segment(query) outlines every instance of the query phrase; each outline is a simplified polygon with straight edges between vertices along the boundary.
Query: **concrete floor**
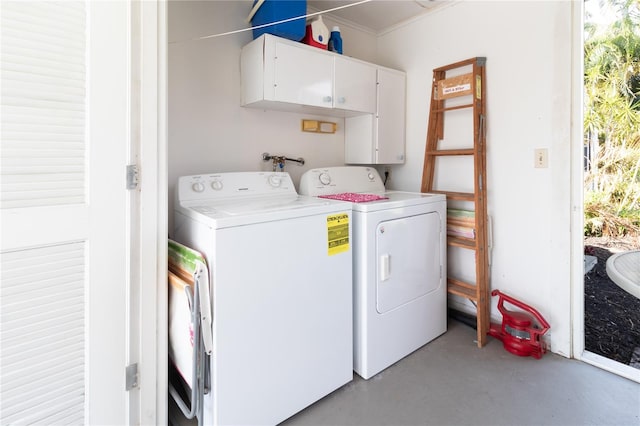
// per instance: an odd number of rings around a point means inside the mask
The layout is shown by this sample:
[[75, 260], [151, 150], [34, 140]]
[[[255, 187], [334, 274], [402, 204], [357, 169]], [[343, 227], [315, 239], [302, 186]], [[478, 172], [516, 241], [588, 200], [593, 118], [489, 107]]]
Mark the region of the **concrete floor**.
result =
[[[489, 344], [480, 350], [474, 342], [475, 330], [456, 321], [450, 321], [447, 333], [367, 381], [354, 374], [354, 380], [284, 422], [285, 426], [312, 425], [529, 425], [640, 425], [640, 384], [625, 379], [584, 363], [547, 353], [541, 360], [517, 357], [503, 350], [501, 342], [491, 339]], [[179, 425], [191, 424], [179, 419], [174, 410], [170, 410], [170, 417]]]

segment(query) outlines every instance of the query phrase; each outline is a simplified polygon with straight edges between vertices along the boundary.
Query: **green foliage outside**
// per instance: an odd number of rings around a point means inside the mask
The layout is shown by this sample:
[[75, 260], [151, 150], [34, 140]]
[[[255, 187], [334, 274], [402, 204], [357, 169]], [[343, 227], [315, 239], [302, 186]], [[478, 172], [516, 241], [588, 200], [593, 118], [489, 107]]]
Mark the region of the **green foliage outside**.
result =
[[585, 235], [620, 237], [628, 235], [640, 235], [640, 0], [587, 0], [587, 3], [598, 2], [603, 10], [609, 9], [615, 12], [615, 20], [604, 25], [596, 23], [595, 17], [587, 13], [585, 19], [584, 74], [585, 113], [584, 118], [585, 144], [591, 151], [585, 173]]

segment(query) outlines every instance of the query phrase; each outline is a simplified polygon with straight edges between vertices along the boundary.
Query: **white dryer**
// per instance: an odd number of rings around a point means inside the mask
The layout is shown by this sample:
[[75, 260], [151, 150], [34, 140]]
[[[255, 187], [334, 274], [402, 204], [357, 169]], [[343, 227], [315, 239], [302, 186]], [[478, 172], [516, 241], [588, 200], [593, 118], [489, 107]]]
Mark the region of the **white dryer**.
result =
[[178, 180], [174, 230], [172, 238], [204, 254], [208, 264], [212, 286], [213, 340], [211, 362], [211, 390], [204, 398], [202, 423], [218, 425], [277, 424], [346, 383], [352, 380], [352, 290], [351, 207], [343, 203], [298, 195], [288, 173], [252, 172], [209, 174], [182, 177]]
[[391, 191], [385, 191], [383, 183], [376, 169], [365, 167], [334, 167], [308, 170], [301, 178], [299, 193], [352, 202], [353, 221], [354, 327], [354, 369], [363, 379], [368, 379], [424, 345], [446, 331], [447, 322], [446, 267], [446, 201], [444, 195]]

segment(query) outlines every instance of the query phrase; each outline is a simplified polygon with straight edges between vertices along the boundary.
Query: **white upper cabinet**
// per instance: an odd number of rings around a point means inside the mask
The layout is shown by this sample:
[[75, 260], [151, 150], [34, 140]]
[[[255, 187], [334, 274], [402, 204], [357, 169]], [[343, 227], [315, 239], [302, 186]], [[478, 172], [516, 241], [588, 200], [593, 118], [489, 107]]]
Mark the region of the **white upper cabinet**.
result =
[[[265, 91], [265, 99], [296, 104], [332, 108], [333, 88], [333, 58], [327, 55], [319, 55], [300, 46], [295, 46], [287, 43], [275, 42], [264, 52], [275, 52], [272, 59], [273, 69], [273, 79], [264, 79]], [[265, 70], [270, 67], [271, 58], [265, 57]]]
[[335, 72], [334, 89], [334, 108], [365, 113], [374, 113], [376, 109], [376, 68], [374, 65], [339, 56], [335, 56], [334, 67]]
[[406, 91], [406, 73], [384, 68], [379, 68], [377, 72], [378, 84], [377, 122], [375, 139], [376, 143], [376, 153], [375, 164], [397, 164], [405, 162], [405, 125]]
[[350, 164], [401, 164], [405, 162], [405, 125], [406, 73], [386, 68], [378, 67], [377, 72], [377, 92], [376, 113], [345, 118], [345, 163]]
[[241, 54], [242, 94], [241, 105], [246, 106], [295, 111], [301, 111], [300, 106], [311, 107], [315, 113], [339, 116], [376, 112], [376, 67], [368, 63], [288, 40], [265, 34], [244, 47]]
[[397, 71], [288, 40], [265, 34], [243, 47], [241, 54], [241, 106], [345, 117], [345, 162], [353, 164], [399, 164], [405, 162], [405, 100], [406, 73]]

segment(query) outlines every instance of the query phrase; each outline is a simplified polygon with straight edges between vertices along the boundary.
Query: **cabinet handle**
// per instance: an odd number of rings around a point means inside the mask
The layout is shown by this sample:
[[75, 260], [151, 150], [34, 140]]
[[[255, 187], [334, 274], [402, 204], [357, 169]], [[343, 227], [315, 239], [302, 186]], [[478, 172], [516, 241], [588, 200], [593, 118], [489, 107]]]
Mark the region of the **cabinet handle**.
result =
[[324, 97], [323, 98], [323, 102], [330, 102], [332, 101], [332, 97], [330, 96], [326, 96]]
[[343, 104], [346, 102], [346, 98], [344, 97], [339, 97], [338, 99], [338, 103]]

